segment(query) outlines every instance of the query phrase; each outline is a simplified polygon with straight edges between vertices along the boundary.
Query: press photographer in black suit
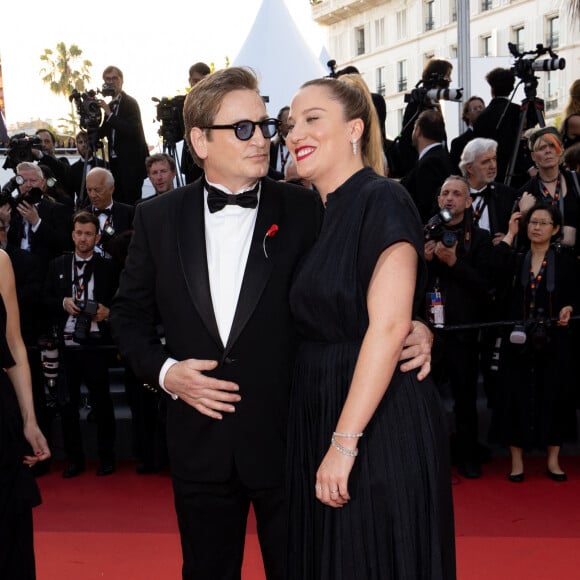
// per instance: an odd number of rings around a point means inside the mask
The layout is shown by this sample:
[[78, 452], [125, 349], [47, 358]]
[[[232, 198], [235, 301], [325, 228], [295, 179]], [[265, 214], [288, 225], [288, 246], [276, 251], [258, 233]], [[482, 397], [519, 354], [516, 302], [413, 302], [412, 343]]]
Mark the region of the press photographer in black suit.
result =
[[99, 220], [89, 212], [79, 211], [73, 217], [73, 228], [72, 237], [75, 249], [74, 254], [65, 254], [51, 261], [46, 278], [43, 302], [48, 309], [64, 340], [63, 362], [69, 399], [61, 409], [63, 440], [68, 464], [62, 476], [66, 478], [74, 477], [86, 469], [79, 419], [80, 389], [82, 381], [87, 386], [96, 421], [99, 462], [97, 475], [109, 475], [115, 470], [114, 457], [115, 421], [112, 399], [109, 391], [108, 352], [97, 347], [112, 342], [108, 325], [109, 307], [118, 286], [119, 269], [113, 261], [102, 258], [93, 252], [99, 238]]
[[[449, 176], [443, 184], [438, 199], [438, 205], [451, 213], [451, 220], [442, 226], [437, 235], [430, 234], [425, 244], [425, 256], [428, 266], [428, 288], [430, 293], [439, 292], [443, 303], [445, 324], [449, 325], [479, 322], [485, 315], [488, 299], [488, 284], [492, 247], [491, 239], [488, 232], [473, 224], [470, 213], [472, 202], [467, 181], [461, 176]], [[477, 396], [478, 364], [477, 329], [441, 333], [442, 356], [435, 368], [435, 377], [439, 385], [448, 379], [454, 401], [455, 427], [453, 455], [460, 474], [468, 478], [477, 478], [481, 476], [478, 439], [478, 417], [476, 404]]]
[[145, 159], [148, 154], [148, 148], [144, 134], [139, 106], [136, 100], [123, 91], [123, 75], [120, 69], [114, 66], [108, 66], [103, 73], [103, 79], [105, 83], [113, 93], [113, 99], [108, 103], [103, 100], [98, 101], [104, 111], [105, 116], [103, 124], [99, 131], [99, 137], [107, 137], [109, 166], [115, 178], [116, 188], [116, 201], [132, 204], [142, 196], [143, 182], [146, 176], [145, 167]]

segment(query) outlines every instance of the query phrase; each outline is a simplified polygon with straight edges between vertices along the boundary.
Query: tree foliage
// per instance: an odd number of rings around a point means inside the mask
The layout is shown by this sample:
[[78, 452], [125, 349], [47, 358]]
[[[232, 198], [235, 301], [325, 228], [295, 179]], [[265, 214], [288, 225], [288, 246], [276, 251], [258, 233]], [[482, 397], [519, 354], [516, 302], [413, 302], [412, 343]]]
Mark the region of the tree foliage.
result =
[[[82, 51], [76, 44], [71, 44], [68, 48], [64, 42], [59, 42], [54, 50], [47, 48], [40, 57], [43, 65], [40, 71], [42, 81], [49, 86], [50, 90], [56, 95], [62, 95], [68, 99], [74, 89], [82, 93], [86, 90], [86, 86], [90, 81], [90, 68], [92, 64], [89, 60], [81, 59]], [[70, 102], [73, 136], [77, 130], [77, 125], [74, 113], [74, 104]]]

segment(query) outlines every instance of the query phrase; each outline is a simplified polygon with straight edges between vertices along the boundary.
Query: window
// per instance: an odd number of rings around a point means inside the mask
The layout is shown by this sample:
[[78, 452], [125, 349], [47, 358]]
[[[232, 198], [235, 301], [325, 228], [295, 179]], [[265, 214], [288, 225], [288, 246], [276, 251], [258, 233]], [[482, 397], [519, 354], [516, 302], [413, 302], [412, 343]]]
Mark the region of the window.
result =
[[435, 25], [434, 18], [434, 0], [427, 0], [425, 3], [425, 31], [429, 31], [434, 29]]
[[458, 56], [458, 50], [457, 45], [453, 44], [455, 45], [451, 45], [449, 51], [450, 58], [457, 58]]
[[384, 17], [375, 21], [375, 46], [379, 47], [385, 45], [385, 21]]
[[552, 48], [558, 48], [559, 44], [559, 16], [554, 16], [547, 19], [547, 32], [546, 45]]
[[385, 66], [376, 69], [376, 92], [384, 97], [386, 93], [385, 80]]
[[397, 40], [403, 39], [407, 37], [407, 9], [402, 9], [396, 13], [397, 33]]
[[400, 93], [407, 90], [407, 69], [406, 60], [397, 62], [397, 89]]
[[493, 4], [492, 0], [481, 0], [481, 11], [483, 12], [488, 11], [492, 9], [492, 4]]
[[492, 56], [492, 39], [491, 35], [485, 35], [480, 38], [480, 43], [481, 47], [480, 52], [481, 52], [481, 56]]
[[355, 29], [355, 52], [356, 56], [359, 56], [365, 54], [365, 31], [364, 27], [359, 27]]
[[516, 46], [519, 53], [525, 52], [525, 40], [524, 36], [525, 30], [524, 26], [518, 26], [513, 28], [513, 42]]
[[451, 0], [450, 5], [451, 3], [451, 22], [456, 22], [457, 20], [457, 0]]

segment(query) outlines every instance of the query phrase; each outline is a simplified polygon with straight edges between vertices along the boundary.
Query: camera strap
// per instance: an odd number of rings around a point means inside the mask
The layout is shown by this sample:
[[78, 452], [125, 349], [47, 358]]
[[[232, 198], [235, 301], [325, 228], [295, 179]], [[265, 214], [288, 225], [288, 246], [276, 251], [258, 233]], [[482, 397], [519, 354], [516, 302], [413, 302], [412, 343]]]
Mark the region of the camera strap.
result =
[[84, 302], [88, 299], [88, 285], [93, 273], [94, 268], [92, 259], [85, 262], [83, 265], [79, 266], [75, 260], [74, 268], [75, 276], [74, 274], [73, 284], [76, 300]]
[[[525, 254], [523, 266], [521, 272], [521, 283], [525, 294], [529, 286], [530, 294], [530, 314], [534, 314], [536, 309], [536, 295], [538, 286], [545, 277], [546, 283], [546, 288], [548, 293], [550, 316], [552, 308], [551, 302], [552, 294], [555, 288], [555, 252], [550, 248], [546, 253], [540, 269], [535, 277], [532, 271], [531, 260], [531, 250]], [[524, 311], [526, 305], [524, 300]]]

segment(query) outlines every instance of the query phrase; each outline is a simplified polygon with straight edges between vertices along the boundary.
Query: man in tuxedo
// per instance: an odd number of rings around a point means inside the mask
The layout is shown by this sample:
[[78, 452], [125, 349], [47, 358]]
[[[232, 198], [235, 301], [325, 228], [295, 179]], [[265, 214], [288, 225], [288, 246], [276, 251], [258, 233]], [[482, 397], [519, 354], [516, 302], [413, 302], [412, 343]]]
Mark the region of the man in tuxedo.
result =
[[123, 91], [123, 72], [115, 66], [108, 66], [103, 73], [103, 80], [113, 93], [113, 99], [108, 103], [103, 100], [98, 101], [104, 111], [105, 116], [103, 124], [99, 132], [99, 137], [107, 137], [109, 166], [115, 178], [116, 188], [115, 200], [133, 205], [142, 195], [143, 182], [146, 175], [144, 162], [148, 154], [148, 148], [144, 134], [139, 106], [136, 100]]
[[[231, 67], [208, 76], [193, 87], [184, 104], [186, 135], [195, 162], [204, 168], [205, 178], [137, 206], [133, 239], [112, 310], [112, 329], [122, 354], [145, 382], [167, 391], [167, 438], [183, 555], [183, 579], [231, 580], [240, 578], [248, 509], [253, 504], [267, 579], [285, 579], [286, 536], [285, 473], [286, 428], [289, 391], [297, 336], [292, 321], [287, 295], [294, 270], [317, 236], [321, 212], [320, 198], [311, 191], [267, 178], [270, 140], [275, 134], [279, 122], [268, 117], [254, 74], [246, 68]], [[165, 330], [165, 344], [158, 339], [155, 326], [160, 321]]]
[[93, 167], [105, 167], [105, 161], [95, 156], [95, 152], [89, 147], [88, 137], [87, 133], [83, 131], [79, 131], [76, 136], [76, 144], [77, 150], [81, 158], [71, 165], [68, 176], [68, 189], [78, 203], [79, 198], [82, 198], [81, 201], [86, 200], [86, 183], [83, 183], [83, 176], [86, 180], [86, 175]]
[[112, 173], [108, 169], [97, 167], [90, 170], [86, 178], [86, 188], [90, 203], [88, 210], [98, 218], [99, 224], [99, 233], [101, 241], [96, 247], [97, 252], [109, 258], [115, 253], [111, 251], [111, 246], [117, 237], [131, 230], [134, 216], [134, 206], [113, 200], [116, 183]]
[[[515, 82], [515, 74], [512, 69], [495, 68], [486, 75], [486, 80], [490, 86], [492, 99], [484, 110], [478, 117], [474, 125], [474, 136], [492, 139], [498, 143], [497, 156], [497, 181], [505, 183], [507, 178], [513, 179], [507, 173], [510, 161], [513, 155], [516, 154], [516, 164], [514, 168], [514, 174], [516, 178], [513, 183], [516, 188], [526, 182], [528, 178], [526, 171], [531, 163], [522, 150], [521, 136], [519, 132], [520, 114], [520, 106], [510, 101]], [[537, 121], [535, 117], [536, 112], [531, 107], [527, 113], [527, 119], [523, 126], [523, 130], [533, 127]]]
[[436, 208], [437, 196], [441, 185], [448, 176], [453, 173], [449, 154], [443, 144], [445, 137], [445, 127], [443, 117], [438, 111], [430, 109], [420, 113], [415, 122], [412, 137], [413, 144], [419, 154], [419, 158], [413, 169], [401, 180], [401, 184], [407, 189], [416, 205], [423, 223], [427, 222], [432, 216]]
[[43, 301], [51, 313], [62, 334], [65, 344], [63, 361], [69, 399], [61, 409], [63, 441], [68, 464], [62, 475], [66, 478], [75, 477], [85, 469], [85, 463], [79, 419], [80, 387], [83, 381], [87, 387], [96, 422], [99, 462], [97, 475], [104, 476], [114, 472], [115, 416], [109, 387], [108, 362], [108, 352], [93, 347], [111, 343], [108, 321], [110, 304], [118, 286], [119, 269], [113, 261], [104, 259], [93, 253], [99, 238], [99, 220], [89, 212], [79, 211], [73, 217], [73, 228], [72, 237], [75, 249], [74, 254], [65, 254], [50, 262], [46, 280]]
[[272, 178], [279, 180], [285, 178], [285, 169], [286, 165], [290, 159], [290, 154], [285, 142], [288, 131], [288, 117], [290, 106], [283, 106], [278, 113], [277, 118], [280, 123], [278, 133], [272, 140], [270, 146], [270, 167], [268, 175]]
[[68, 188], [68, 177], [70, 166], [68, 159], [65, 157], [56, 158], [56, 138], [53, 132], [47, 129], [38, 129], [35, 134], [41, 140], [41, 149], [33, 148], [31, 151], [34, 158], [41, 164], [50, 168], [54, 174], [56, 178], [70, 195]]
[[472, 202], [472, 215], [473, 223], [490, 232], [494, 245], [498, 244], [508, 232], [509, 219], [512, 213], [517, 196], [517, 190], [501, 183], [495, 181], [497, 174], [497, 155], [498, 143], [491, 139], [475, 138], [465, 146], [460, 162], [460, 170], [469, 183]]

